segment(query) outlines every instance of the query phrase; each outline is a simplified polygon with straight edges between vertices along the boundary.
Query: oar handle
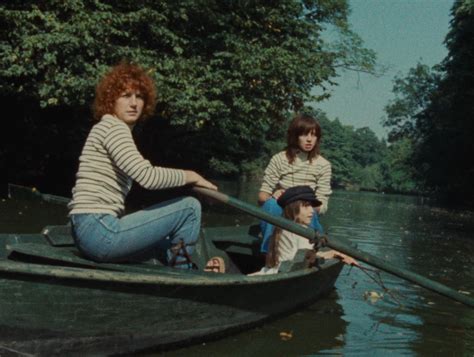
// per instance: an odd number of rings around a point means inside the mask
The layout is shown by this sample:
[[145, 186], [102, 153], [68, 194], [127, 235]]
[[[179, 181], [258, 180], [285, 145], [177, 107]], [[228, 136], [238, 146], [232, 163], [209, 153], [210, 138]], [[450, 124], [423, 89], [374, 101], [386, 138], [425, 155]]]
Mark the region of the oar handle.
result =
[[[336, 238], [332, 238], [327, 241], [327, 246], [346, 254], [377, 268], [414, 283], [425, 288], [443, 295], [469, 306], [474, 307], [474, 299], [444, 285], [415, 273], [409, 271], [392, 265], [383, 260], [369, 254], [346, 244]], [[238, 209], [255, 217], [269, 222], [274, 225], [306, 238], [311, 239], [316, 239], [316, 234], [313, 229], [304, 227], [282, 217], [274, 216], [257, 207], [217, 191], [199, 187], [194, 187], [193, 190], [198, 193]]]

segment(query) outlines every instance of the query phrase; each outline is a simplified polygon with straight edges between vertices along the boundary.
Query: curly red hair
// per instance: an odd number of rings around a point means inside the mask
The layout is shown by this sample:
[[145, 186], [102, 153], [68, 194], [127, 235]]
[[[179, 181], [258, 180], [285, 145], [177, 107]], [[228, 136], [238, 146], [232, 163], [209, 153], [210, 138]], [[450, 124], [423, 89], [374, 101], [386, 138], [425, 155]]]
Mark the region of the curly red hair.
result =
[[144, 106], [141, 119], [146, 119], [153, 115], [156, 104], [156, 89], [152, 79], [145, 70], [138, 65], [126, 62], [122, 62], [110, 69], [99, 82], [96, 88], [96, 93], [93, 107], [94, 119], [98, 121], [106, 114], [114, 114], [114, 107], [116, 101], [124, 91], [131, 90], [137, 90], [143, 95], [144, 101]]

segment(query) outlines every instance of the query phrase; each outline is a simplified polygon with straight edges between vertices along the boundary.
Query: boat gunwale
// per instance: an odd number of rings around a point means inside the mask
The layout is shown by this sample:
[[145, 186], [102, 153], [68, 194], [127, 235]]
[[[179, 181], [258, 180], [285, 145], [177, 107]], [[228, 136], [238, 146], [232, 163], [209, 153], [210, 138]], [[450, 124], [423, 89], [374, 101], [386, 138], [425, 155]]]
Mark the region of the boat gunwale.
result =
[[[178, 271], [178, 269], [166, 268], [158, 270], [150, 269], [143, 273], [134, 271], [127, 272], [117, 271], [112, 269], [104, 270], [100, 268], [86, 268], [11, 261], [6, 258], [0, 258], [0, 278], [5, 274], [16, 274], [51, 277], [66, 279], [134, 284], [182, 286], [200, 286], [205, 285], [212, 286], [243, 285], [265, 284], [293, 279], [319, 273], [324, 274], [325, 270], [337, 264], [343, 264], [337, 259], [327, 259], [321, 268], [307, 268], [289, 272], [267, 275], [259, 275], [249, 276], [242, 274], [222, 274], [192, 271]], [[9, 183], [9, 198], [14, 199], [14, 188], [30, 194], [35, 198], [43, 201], [62, 204], [69, 200], [66, 197], [44, 194], [35, 189]], [[205, 227], [209, 230], [223, 227]], [[37, 232], [25, 235], [38, 236]]]
[[[259, 275], [251, 276], [235, 274], [224, 274], [190, 271], [192, 272], [179, 272], [174, 269], [166, 272], [158, 271], [154, 274], [150, 274], [135, 272], [126, 272], [80, 268], [74, 267], [56, 266], [28, 263], [16, 261], [9, 261], [3, 258], [0, 262], [0, 278], [6, 274], [18, 274], [34, 276], [54, 277], [59, 279], [107, 282], [144, 285], [195, 286], [212, 286], [245, 285], [264, 284], [278, 282], [320, 273], [322, 274], [333, 265], [338, 263], [343, 264], [338, 260], [326, 260], [325, 265], [321, 268], [308, 268], [286, 273], [282, 273], [267, 275]], [[177, 276], [169, 276], [170, 274]]]

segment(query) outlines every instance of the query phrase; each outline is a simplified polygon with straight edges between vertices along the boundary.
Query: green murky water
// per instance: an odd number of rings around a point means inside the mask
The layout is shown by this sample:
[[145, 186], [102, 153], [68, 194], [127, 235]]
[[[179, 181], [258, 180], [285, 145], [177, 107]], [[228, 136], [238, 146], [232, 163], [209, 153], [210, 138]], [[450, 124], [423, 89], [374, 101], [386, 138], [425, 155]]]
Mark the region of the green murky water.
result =
[[[343, 355], [377, 356], [385, 354], [411, 356], [474, 356], [474, 309], [465, 306], [387, 274], [380, 274], [383, 284], [390, 290], [389, 295], [365, 273], [357, 268], [345, 268], [336, 284], [336, 289], [330, 296], [299, 312], [257, 328], [224, 339], [164, 353], [170, 356], [204, 355], [209, 356], [262, 356]], [[440, 282], [453, 288], [474, 294], [474, 212], [450, 210], [433, 206], [417, 197], [336, 191], [331, 198], [328, 214], [321, 219], [328, 235], [345, 237], [356, 243], [359, 248], [399, 266]], [[0, 232], [38, 232], [45, 224], [61, 224], [65, 222], [65, 207], [41, 203], [15, 202], [6, 200], [0, 203]], [[225, 225], [245, 225], [256, 220], [217, 203], [205, 205], [203, 224], [208, 226]], [[220, 182], [220, 190], [248, 202], [255, 202], [258, 185], [250, 183], [241, 184]], [[383, 297], [376, 299], [367, 298], [368, 294], [375, 292]]]

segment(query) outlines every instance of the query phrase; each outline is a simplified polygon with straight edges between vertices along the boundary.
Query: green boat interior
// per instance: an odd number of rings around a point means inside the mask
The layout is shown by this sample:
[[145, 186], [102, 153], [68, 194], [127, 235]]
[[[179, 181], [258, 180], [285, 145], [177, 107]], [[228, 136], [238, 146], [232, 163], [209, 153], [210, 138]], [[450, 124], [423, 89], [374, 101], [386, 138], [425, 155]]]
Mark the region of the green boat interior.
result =
[[[49, 225], [44, 228], [40, 234], [0, 234], [0, 258], [28, 263], [56, 266], [75, 267], [116, 271], [154, 273], [158, 270], [169, 269], [165, 266], [163, 257], [134, 262], [108, 263], [98, 263], [86, 258], [76, 249], [71, 233], [71, 225]], [[247, 226], [203, 227], [192, 259], [201, 272], [204, 268], [206, 263], [211, 257], [218, 256], [224, 258], [227, 274], [248, 274], [259, 270], [264, 264], [264, 259], [260, 251], [261, 238], [259, 224]], [[15, 197], [16, 199], [37, 200], [61, 204], [67, 203], [69, 199], [59, 196], [44, 194], [32, 188], [9, 184], [9, 197]], [[279, 271], [288, 272], [304, 268], [304, 252], [298, 252], [293, 262], [283, 262]]]
[[[158, 259], [150, 259], [144, 262], [100, 263], [87, 259], [77, 250], [70, 232], [70, 226], [66, 225], [45, 227], [40, 235], [17, 235], [13, 234], [5, 235], [3, 255], [10, 260], [45, 265], [74, 267], [105, 270], [147, 273], [153, 273], [164, 268], [164, 264]], [[256, 271], [262, 266], [263, 262], [259, 252], [259, 227], [256, 225], [248, 227], [221, 227], [203, 228], [193, 256], [193, 261], [201, 271], [209, 258], [215, 256], [219, 256], [223, 258], [226, 264], [226, 272], [232, 274], [245, 274]]]
[[[51, 266], [74, 267], [86, 269], [97, 269], [111, 271], [136, 273], [153, 274], [160, 270], [167, 269], [160, 259], [155, 258], [144, 261], [113, 263], [99, 263], [85, 258], [76, 248], [71, 234], [69, 224], [59, 226], [48, 226], [44, 228], [41, 234], [17, 235], [13, 234], [5, 235], [3, 250], [1, 255], [11, 261]], [[263, 258], [259, 251], [260, 246], [259, 229], [258, 224], [248, 227], [219, 227], [203, 228], [193, 256], [193, 261], [201, 272], [206, 263], [211, 257], [218, 256], [224, 258], [227, 274], [248, 274], [259, 270], [264, 264]], [[281, 267], [281, 272], [288, 272], [304, 268], [304, 251], [300, 251], [292, 262], [286, 262]]]

